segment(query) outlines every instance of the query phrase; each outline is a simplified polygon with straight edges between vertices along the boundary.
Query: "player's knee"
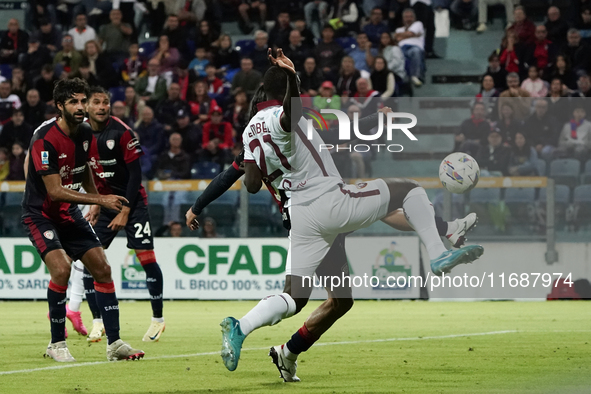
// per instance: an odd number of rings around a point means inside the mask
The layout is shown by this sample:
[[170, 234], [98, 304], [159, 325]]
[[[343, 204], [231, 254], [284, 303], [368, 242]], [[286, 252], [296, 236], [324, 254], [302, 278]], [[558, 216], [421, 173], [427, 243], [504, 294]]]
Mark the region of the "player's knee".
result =
[[296, 306], [296, 310], [294, 314], [298, 314], [307, 304], [308, 303], [308, 299], [306, 298], [298, 298], [294, 299]]
[[51, 275], [51, 281], [60, 286], [67, 286], [69, 279], [71, 271], [70, 266], [66, 264], [64, 264], [59, 266], [52, 270]]
[[99, 267], [94, 270], [93, 275], [95, 281], [101, 283], [108, 283], [112, 281], [111, 273], [111, 267], [107, 264], [103, 264], [103, 265]]
[[352, 307], [355, 301], [351, 298], [332, 298], [331, 300], [330, 298], [331, 304], [331, 311], [335, 314], [339, 316], [341, 316], [348, 312]]
[[419, 183], [414, 180], [410, 179], [389, 179], [385, 180], [387, 185], [390, 192], [390, 202], [388, 210], [390, 213], [398, 209], [402, 208], [403, 203], [405, 198], [411, 190], [420, 187]]

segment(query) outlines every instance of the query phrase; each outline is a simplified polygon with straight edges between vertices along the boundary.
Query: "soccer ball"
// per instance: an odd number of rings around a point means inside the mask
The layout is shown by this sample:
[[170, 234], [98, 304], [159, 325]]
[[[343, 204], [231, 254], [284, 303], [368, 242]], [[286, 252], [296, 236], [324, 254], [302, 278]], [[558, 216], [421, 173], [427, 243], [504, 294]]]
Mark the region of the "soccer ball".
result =
[[477, 185], [480, 175], [480, 170], [477, 162], [469, 155], [461, 152], [457, 152], [449, 155], [444, 159], [440, 165], [439, 172], [439, 177], [442, 184], [449, 192], [459, 194], [465, 193], [471, 190]]

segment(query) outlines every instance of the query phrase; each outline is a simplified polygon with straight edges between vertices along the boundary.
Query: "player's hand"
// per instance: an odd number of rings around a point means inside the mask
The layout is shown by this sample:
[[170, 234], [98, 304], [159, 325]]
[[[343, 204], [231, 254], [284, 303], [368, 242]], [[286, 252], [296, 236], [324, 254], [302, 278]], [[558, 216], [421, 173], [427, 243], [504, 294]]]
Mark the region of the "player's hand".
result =
[[295, 67], [292, 61], [286, 56], [284, 54], [281, 48], [277, 48], [277, 57], [273, 57], [271, 47], [268, 50], [268, 58], [271, 64], [279, 67], [283, 70], [288, 74], [296, 75]]
[[199, 227], [199, 223], [197, 219], [197, 215], [193, 214], [192, 208], [189, 208], [187, 212], [186, 213], [186, 224], [188, 228], [192, 231], [197, 230]]
[[386, 106], [382, 108], [377, 111], [383, 113], [385, 114], [393, 112], [391, 108]]
[[130, 213], [130, 208], [126, 206], [123, 206], [120, 213], [115, 217], [107, 227], [114, 231], [119, 231], [125, 228], [126, 225], [128, 221], [129, 211]]
[[101, 197], [99, 204], [103, 207], [107, 209], [113, 210], [120, 213], [123, 207], [123, 203], [128, 203], [128, 201], [125, 197], [116, 195], [106, 195]]
[[87, 214], [85, 215], [85, 219], [88, 221], [91, 226], [95, 226], [97, 222], [100, 215], [100, 211], [101, 207], [98, 205], [91, 205], [89, 210]]

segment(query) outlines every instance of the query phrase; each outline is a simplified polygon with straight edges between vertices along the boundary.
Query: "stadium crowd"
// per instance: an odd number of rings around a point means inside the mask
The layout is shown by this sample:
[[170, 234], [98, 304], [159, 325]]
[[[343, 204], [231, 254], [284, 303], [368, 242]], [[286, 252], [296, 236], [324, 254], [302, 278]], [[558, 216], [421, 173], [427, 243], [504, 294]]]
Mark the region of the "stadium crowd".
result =
[[[508, 22], [505, 38], [492, 55], [470, 118], [462, 124], [456, 137], [456, 149], [472, 153], [485, 169], [513, 175], [535, 173], [530, 165], [533, 158], [575, 157], [584, 160], [591, 150], [591, 124], [585, 119], [591, 108], [572, 108], [566, 97], [590, 97], [591, 51], [588, 42], [591, 37], [591, 1], [577, 0], [566, 18], [556, 6], [548, 7], [546, 22], [535, 26], [517, 1], [475, 0], [291, 0], [200, 0], [136, 1], [30, 1], [25, 27], [12, 18], [0, 36], [0, 180], [23, 180], [22, 164], [33, 130], [56, 113], [52, 100], [52, 87], [58, 79], [78, 77], [110, 89], [113, 96], [112, 112], [135, 130], [146, 153], [142, 163], [144, 179], [184, 179], [192, 177], [212, 177], [241, 150], [241, 133], [248, 121], [249, 101], [268, 66], [267, 47], [282, 47], [300, 75], [304, 105], [315, 109], [332, 108], [367, 114], [373, 110], [364, 98], [388, 101], [424, 84], [427, 59], [438, 57], [433, 50], [436, 14], [447, 8], [455, 28], [486, 30], [487, 5], [504, 3]], [[220, 28], [230, 18], [236, 20], [240, 29], [254, 39], [236, 42]], [[356, 163], [354, 177], [370, 176], [370, 166], [363, 165], [370, 157], [350, 157]]]

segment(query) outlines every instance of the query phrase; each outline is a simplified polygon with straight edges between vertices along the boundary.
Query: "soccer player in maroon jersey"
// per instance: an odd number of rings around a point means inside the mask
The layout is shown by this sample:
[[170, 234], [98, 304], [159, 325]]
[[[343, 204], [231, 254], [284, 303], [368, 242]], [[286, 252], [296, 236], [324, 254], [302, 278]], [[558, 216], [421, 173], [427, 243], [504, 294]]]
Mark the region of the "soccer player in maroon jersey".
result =
[[99, 239], [104, 248], [108, 248], [119, 231], [125, 229], [128, 241], [127, 247], [134, 250], [146, 274], [146, 282], [150, 297], [153, 315], [151, 324], [142, 341], [153, 342], [158, 341], [165, 328], [163, 314], [163, 277], [154, 253], [154, 245], [147, 204], [147, 195], [141, 183], [142, 172], [139, 158], [143, 155], [142, 149], [130, 128], [119, 119], [110, 115], [110, 100], [109, 93], [101, 87], [91, 87], [87, 109], [89, 117], [88, 121], [92, 128], [97, 143], [99, 159], [98, 165], [93, 166], [95, 179], [101, 194], [114, 194], [127, 198], [120, 212], [102, 211], [94, 228]]
[[[57, 119], [45, 122], [37, 130], [32, 139], [29, 150], [30, 157], [23, 203], [23, 214], [22, 221], [28, 231], [30, 239], [48, 268], [51, 277], [47, 294], [50, 313], [51, 339], [45, 354], [59, 362], [70, 362], [75, 361], [68, 349], [65, 339], [66, 297], [71, 261], [81, 260], [93, 276], [97, 303], [102, 313], [108, 340], [107, 359], [113, 361], [124, 359], [138, 359], [144, 356], [144, 351], [134, 349], [119, 338], [119, 310], [110, 268], [98, 238], [79, 210], [78, 204], [92, 204], [97, 206], [94, 215], [102, 208], [119, 212], [127, 201], [124, 197], [113, 195], [98, 195], [88, 164], [98, 157], [90, 126], [82, 126], [89, 88], [85, 81], [77, 79], [61, 80], [55, 86], [53, 95], [58, 111]], [[88, 194], [77, 192], [82, 185]], [[97, 217], [89, 216], [91, 222], [96, 221]]]

